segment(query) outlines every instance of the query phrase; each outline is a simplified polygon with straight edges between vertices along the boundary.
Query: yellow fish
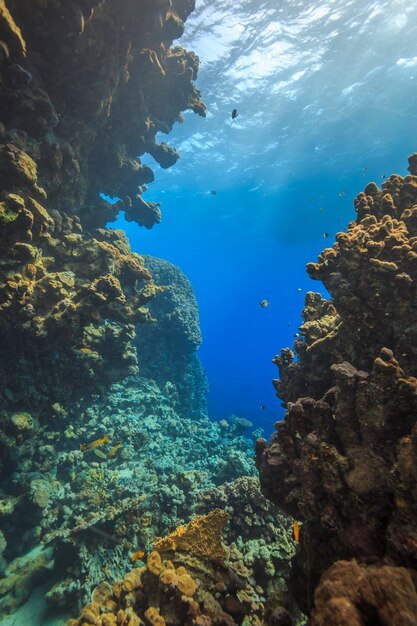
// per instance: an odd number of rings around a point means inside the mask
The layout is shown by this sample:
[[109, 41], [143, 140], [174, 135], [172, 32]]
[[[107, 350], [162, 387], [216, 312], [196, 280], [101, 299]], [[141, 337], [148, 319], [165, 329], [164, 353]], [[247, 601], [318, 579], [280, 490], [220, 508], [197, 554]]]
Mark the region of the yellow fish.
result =
[[299, 533], [300, 531], [299, 524], [298, 520], [294, 520], [293, 527], [293, 531], [295, 543], [299, 543]]
[[123, 445], [123, 442], [120, 442], [117, 444], [109, 451], [108, 456], [108, 457], [112, 457], [115, 456], [120, 447]]
[[98, 439], [97, 439], [92, 442], [88, 444], [80, 444], [80, 450], [83, 451], [89, 451], [94, 450], [99, 447], [101, 447], [105, 444], [109, 442], [109, 439], [107, 435], [105, 437]]
[[134, 563], [139, 559], [142, 559], [145, 554], [146, 553], [142, 550], [137, 550], [131, 557], [131, 562]]
[[265, 308], [269, 306], [269, 304], [268, 300], [264, 299], [260, 301], [259, 305], [263, 308]]

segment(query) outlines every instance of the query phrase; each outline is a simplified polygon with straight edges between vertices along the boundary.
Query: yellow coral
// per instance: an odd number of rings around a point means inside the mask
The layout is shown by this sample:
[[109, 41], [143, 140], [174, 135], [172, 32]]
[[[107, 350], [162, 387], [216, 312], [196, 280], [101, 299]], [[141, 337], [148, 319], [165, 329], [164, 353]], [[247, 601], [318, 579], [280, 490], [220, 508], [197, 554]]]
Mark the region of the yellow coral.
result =
[[129, 592], [141, 586], [141, 575], [145, 568], [135, 568], [127, 574], [124, 578], [122, 582], [122, 586], [124, 591]]
[[165, 620], [160, 614], [158, 609], [153, 607], [151, 607], [146, 610], [145, 614], [145, 618], [149, 621], [152, 626], [165, 626], [166, 624]]
[[152, 572], [153, 574], [158, 575], [162, 572], [162, 566], [161, 557], [159, 553], [155, 551], [153, 551], [148, 557], [147, 562], [147, 566], [148, 570]]
[[196, 590], [196, 584], [184, 566], [180, 566], [177, 570], [169, 560], [165, 567], [159, 575], [159, 579], [162, 584], [168, 587], [176, 587], [182, 595], [189, 597], [193, 596]]
[[160, 552], [181, 550], [192, 553], [197, 556], [214, 560], [224, 560], [226, 556], [226, 551], [221, 538], [222, 532], [229, 518], [229, 514], [219, 509], [215, 509], [206, 515], [200, 515], [195, 518], [186, 526], [180, 526], [172, 533], [166, 537], [157, 539], [153, 547]]
[[185, 596], [189, 597], [193, 596], [197, 588], [196, 584], [192, 578], [188, 573], [184, 573], [186, 574], [178, 575], [177, 586], [180, 592]]
[[98, 604], [92, 602], [88, 604], [82, 609], [80, 617], [82, 622], [85, 622], [87, 624], [95, 624], [100, 614], [100, 608]]

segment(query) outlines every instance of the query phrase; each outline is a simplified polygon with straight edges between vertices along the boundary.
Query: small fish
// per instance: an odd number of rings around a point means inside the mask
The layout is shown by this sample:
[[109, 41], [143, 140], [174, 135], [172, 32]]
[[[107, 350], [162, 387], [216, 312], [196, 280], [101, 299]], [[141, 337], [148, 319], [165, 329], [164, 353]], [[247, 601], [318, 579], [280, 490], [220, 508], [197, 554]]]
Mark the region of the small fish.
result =
[[260, 301], [259, 304], [262, 308], [265, 308], [269, 306], [269, 301], [265, 299], [264, 299]]
[[101, 447], [105, 444], [109, 442], [109, 439], [107, 435], [105, 437], [98, 439], [97, 439], [92, 442], [88, 444], [80, 444], [80, 450], [83, 451], [89, 451], [94, 450], [99, 447]]
[[261, 403], [260, 408], [261, 410], [265, 410], [266, 408], [266, 406], [262, 404]]
[[109, 457], [114, 457], [120, 448], [123, 444], [123, 442], [119, 442], [109, 451], [108, 456]]
[[142, 550], [137, 550], [131, 557], [131, 562], [134, 563], [138, 560], [143, 558], [145, 554], [146, 553]]
[[107, 456], [104, 452], [99, 449], [95, 449], [94, 452], [95, 455], [100, 458], [104, 460], [107, 459]]
[[325, 232], [323, 234], [324, 239], [325, 237], [326, 239], [329, 235], [329, 233]]
[[382, 175], [382, 179], [385, 179], [387, 177], [384, 175]]
[[340, 197], [344, 197], [346, 194], [346, 192], [345, 191], [341, 191], [339, 194]]
[[299, 534], [300, 530], [299, 528], [299, 524], [298, 520], [294, 520], [293, 525], [293, 532], [295, 543], [299, 543]]
[[297, 291], [300, 292], [302, 291], [302, 288], [297, 288]]
[[236, 108], [232, 110], [231, 117], [233, 121], [238, 115], [238, 112]]
[[210, 191], [211, 195], [215, 196], [217, 193], [217, 191], [216, 190], [212, 190]]

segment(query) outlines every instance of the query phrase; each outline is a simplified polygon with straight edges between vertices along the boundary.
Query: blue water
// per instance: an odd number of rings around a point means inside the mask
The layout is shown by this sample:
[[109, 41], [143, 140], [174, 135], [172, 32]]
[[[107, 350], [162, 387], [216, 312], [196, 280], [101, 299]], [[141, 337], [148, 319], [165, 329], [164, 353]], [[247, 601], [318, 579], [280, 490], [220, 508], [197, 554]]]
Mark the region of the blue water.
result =
[[[182, 157], [171, 170], [162, 170], [146, 155], [142, 160], [154, 167], [155, 179], [144, 198], [162, 202], [163, 221], [150, 232], [120, 220], [115, 226], [125, 228], [135, 251], [161, 257], [181, 267], [193, 284], [199, 304], [204, 342], [199, 353], [210, 382], [209, 409], [213, 419], [236, 413], [270, 429], [271, 423], [283, 415], [270, 380], [278, 374], [271, 360], [284, 346], [291, 345], [300, 320], [304, 294], [310, 290], [325, 292], [322, 285], [308, 279], [304, 264], [315, 260], [322, 249], [333, 244], [335, 234], [355, 218], [352, 199], [371, 179], [379, 184], [393, 172], [406, 175], [407, 156], [417, 149], [417, 117], [414, 104], [417, 85], [417, 8], [406, 1], [375, 2], [353, 1], [300, 2], [200, 0], [180, 44], [197, 52], [202, 64], [197, 84], [209, 109], [206, 120], [186, 113], [184, 125], [177, 125], [169, 137], [159, 136], [178, 148]], [[271, 303], [266, 309], [258, 305], [264, 297]], [[232, 122], [231, 112], [236, 106], [239, 116]]]

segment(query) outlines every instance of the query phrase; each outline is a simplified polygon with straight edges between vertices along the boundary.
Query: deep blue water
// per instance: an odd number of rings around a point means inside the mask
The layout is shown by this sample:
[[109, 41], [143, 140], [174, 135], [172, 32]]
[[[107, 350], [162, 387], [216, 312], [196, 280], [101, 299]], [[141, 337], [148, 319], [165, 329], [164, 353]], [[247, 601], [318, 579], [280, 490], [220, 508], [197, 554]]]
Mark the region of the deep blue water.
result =
[[[179, 266], [191, 280], [198, 300], [204, 341], [199, 353], [210, 380], [209, 408], [213, 419], [235, 413], [269, 427], [283, 413], [270, 381], [278, 372], [270, 360], [285, 346], [291, 346], [299, 324], [305, 291], [324, 291], [322, 285], [308, 279], [304, 264], [315, 260], [322, 249], [333, 244], [335, 234], [355, 218], [353, 199], [371, 179], [380, 185], [384, 177], [396, 172], [406, 176], [407, 156], [417, 149], [417, 118], [414, 105], [417, 86], [417, 8], [404, 1], [286, 2], [244, 0], [240, 3], [200, 0], [180, 44], [197, 51], [202, 59], [198, 84], [209, 110], [206, 120], [186, 113], [184, 124], [175, 126], [172, 135], [159, 137], [180, 149], [181, 159], [171, 170], [160, 170], [147, 156], [142, 161], [154, 167], [156, 180], [143, 197], [162, 202], [163, 221], [150, 232], [120, 220], [115, 226], [125, 228], [135, 251], [161, 257]], [[230, 113], [235, 106], [240, 112], [232, 123]], [[262, 309], [258, 303], [265, 298], [271, 305]]]

